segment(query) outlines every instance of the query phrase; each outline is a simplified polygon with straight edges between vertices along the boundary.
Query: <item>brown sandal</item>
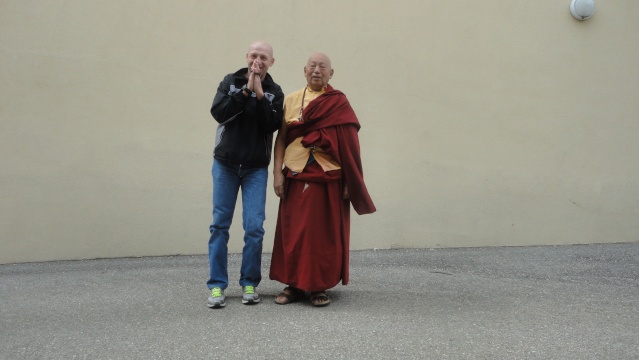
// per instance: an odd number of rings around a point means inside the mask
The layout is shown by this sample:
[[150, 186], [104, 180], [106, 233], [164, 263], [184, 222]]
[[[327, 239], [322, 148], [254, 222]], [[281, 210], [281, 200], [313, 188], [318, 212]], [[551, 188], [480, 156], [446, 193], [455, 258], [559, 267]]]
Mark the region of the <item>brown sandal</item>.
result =
[[276, 296], [275, 301], [277, 304], [284, 305], [292, 303], [300, 300], [304, 296], [304, 292], [291, 286], [287, 286], [283, 291]]
[[315, 292], [310, 295], [310, 300], [312, 305], [317, 307], [321, 307], [329, 305], [331, 301], [327, 295], [324, 291], [319, 291], [321, 292]]

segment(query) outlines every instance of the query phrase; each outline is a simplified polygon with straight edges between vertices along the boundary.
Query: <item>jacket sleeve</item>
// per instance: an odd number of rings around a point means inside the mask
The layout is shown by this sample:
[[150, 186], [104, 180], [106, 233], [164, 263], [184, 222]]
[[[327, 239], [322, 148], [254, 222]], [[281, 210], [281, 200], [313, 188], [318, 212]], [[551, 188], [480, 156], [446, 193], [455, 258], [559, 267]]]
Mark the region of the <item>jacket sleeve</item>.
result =
[[233, 74], [228, 74], [220, 83], [217, 89], [210, 112], [214, 119], [219, 123], [223, 123], [243, 111], [248, 100], [241, 92], [235, 92], [231, 91], [231, 87], [233, 84]]
[[258, 125], [263, 133], [272, 133], [280, 129], [282, 120], [283, 112], [284, 96], [283, 92], [279, 86], [275, 86], [273, 89], [273, 96], [265, 96], [260, 100], [253, 99], [256, 101], [256, 112]]

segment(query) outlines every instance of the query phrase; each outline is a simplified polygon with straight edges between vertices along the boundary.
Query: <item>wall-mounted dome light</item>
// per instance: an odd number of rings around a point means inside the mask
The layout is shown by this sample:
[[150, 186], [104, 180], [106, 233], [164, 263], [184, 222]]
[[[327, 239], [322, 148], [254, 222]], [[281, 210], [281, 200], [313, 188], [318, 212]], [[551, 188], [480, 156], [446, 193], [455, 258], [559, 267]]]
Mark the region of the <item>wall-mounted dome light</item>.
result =
[[570, 11], [573, 17], [579, 20], [584, 20], [588, 19], [593, 16], [595, 11], [595, 7], [594, 0], [572, 0], [570, 6]]

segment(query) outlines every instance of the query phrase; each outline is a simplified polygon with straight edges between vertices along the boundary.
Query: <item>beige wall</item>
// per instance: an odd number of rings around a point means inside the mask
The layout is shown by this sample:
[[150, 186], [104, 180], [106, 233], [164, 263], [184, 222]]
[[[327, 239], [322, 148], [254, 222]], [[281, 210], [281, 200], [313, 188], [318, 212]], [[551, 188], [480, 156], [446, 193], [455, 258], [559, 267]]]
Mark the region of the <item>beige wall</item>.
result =
[[[320, 49], [332, 57], [335, 73], [332, 84], [347, 94], [362, 123], [361, 139], [366, 180], [379, 212], [352, 220], [352, 249], [554, 244], [639, 241], [639, 65], [639, 2], [633, 0], [597, 1], [597, 14], [585, 23], [574, 20], [568, 11], [570, 0], [506, 1], [326, 1], [322, 2], [282, 1], [39, 0], [0, 0], [0, 263], [84, 258], [206, 253], [211, 206], [210, 167], [215, 125], [208, 112], [216, 87], [224, 75], [241, 67], [249, 42], [259, 38], [272, 42], [277, 62], [270, 72], [287, 93], [304, 86], [302, 68], [309, 54]], [[271, 251], [277, 202], [270, 185], [264, 250]], [[239, 212], [232, 229], [231, 252], [242, 248]]]

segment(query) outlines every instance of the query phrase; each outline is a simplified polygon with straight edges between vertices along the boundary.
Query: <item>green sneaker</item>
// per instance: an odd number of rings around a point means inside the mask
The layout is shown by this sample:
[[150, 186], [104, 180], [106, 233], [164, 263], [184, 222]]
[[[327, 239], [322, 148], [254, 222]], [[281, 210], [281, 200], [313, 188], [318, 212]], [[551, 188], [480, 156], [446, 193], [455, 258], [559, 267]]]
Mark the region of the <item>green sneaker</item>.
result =
[[256, 291], [254, 286], [247, 286], [243, 287], [243, 292], [242, 303], [248, 305], [255, 304], [259, 303], [261, 299]]
[[214, 287], [216, 288], [211, 289], [211, 294], [208, 298], [207, 305], [210, 308], [222, 308], [226, 306], [225, 299], [224, 290], [218, 287]]

